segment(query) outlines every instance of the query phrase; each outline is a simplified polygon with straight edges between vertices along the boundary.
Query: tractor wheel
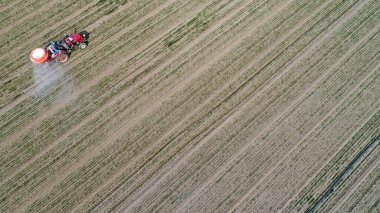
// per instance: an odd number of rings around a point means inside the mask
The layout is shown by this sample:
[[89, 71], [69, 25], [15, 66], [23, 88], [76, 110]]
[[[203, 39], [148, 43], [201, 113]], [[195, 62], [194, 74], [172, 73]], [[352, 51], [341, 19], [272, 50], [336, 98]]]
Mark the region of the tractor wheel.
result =
[[63, 63], [67, 61], [69, 57], [68, 54], [62, 54], [56, 58], [56, 61], [60, 63]]
[[80, 43], [79, 45], [79, 49], [85, 49], [87, 47], [87, 43]]

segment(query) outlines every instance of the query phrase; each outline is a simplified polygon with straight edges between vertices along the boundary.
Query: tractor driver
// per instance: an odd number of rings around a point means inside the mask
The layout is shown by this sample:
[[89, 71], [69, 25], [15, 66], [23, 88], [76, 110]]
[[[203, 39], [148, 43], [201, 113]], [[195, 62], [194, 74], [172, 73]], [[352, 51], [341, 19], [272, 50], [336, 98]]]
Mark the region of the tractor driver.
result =
[[52, 41], [50, 41], [50, 46], [49, 44], [48, 48], [50, 51], [51, 52], [55, 55], [59, 53], [58, 51], [61, 50], [66, 50], [62, 45], [56, 42]]

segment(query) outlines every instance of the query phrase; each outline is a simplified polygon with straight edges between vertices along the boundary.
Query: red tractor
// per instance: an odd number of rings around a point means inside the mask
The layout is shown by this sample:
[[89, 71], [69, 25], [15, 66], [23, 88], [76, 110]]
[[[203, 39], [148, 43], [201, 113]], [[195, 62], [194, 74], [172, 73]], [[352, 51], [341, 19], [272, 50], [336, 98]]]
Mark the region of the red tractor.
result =
[[56, 61], [60, 63], [63, 63], [67, 61], [71, 52], [76, 49], [84, 49], [88, 46], [89, 33], [85, 30], [78, 33], [75, 33], [69, 36], [65, 35], [63, 39], [58, 42], [52, 41], [44, 48], [46, 49], [40, 48], [34, 49], [30, 54], [30, 58], [32, 62], [39, 64], [48, 63], [50, 64]]

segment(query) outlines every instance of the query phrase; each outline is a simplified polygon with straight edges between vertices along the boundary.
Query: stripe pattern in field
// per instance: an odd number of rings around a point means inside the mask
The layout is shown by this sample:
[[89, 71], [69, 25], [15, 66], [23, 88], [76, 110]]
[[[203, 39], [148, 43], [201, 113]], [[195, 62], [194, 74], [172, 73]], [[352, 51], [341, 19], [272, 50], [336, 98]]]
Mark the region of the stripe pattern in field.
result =
[[[163, 0], [100, 1], [96, 0], [72, 1], [17, 1], [0, 2], [0, 33], [3, 38], [0, 42], [0, 212], [285, 212], [305, 212], [313, 206], [334, 181], [366, 146], [372, 140], [380, 135], [380, 2], [376, 0], [211, 0], [207, 1]], [[350, 171], [345, 173], [344, 177], [318, 208], [324, 212], [377, 212], [380, 208], [380, 147], [376, 146]], [[49, 39], [59, 39], [62, 34], [86, 28], [92, 34], [88, 49], [73, 52], [68, 64], [53, 66], [50, 71], [37, 78], [35, 69], [28, 60], [29, 51]]]

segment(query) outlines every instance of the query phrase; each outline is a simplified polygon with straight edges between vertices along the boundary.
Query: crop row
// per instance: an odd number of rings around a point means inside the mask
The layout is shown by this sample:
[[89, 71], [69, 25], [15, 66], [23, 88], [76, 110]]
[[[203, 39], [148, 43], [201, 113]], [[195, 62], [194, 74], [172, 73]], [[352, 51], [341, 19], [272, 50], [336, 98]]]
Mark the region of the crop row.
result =
[[[293, 135], [297, 136], [294, 131], [286, 131], [285, 125], [282, 132], [278, 134], [279, 138], [271, 140], [273, 143], [269, 143], [267, 138], [265, 141], [267, 145], [259, 145], [255, 144], [255, 147], [260, 147], [261, 149], [256, 151], [250, 150], [243, 150], [248, 147], [241, 148], [246, 154], [247, 157], [252, 157], [251, 153], [266, 153], [266, 149], [263, 148], [267, 146], [269, 151], [274, 152], [274, 150], [283, 150], [285, 147], [284, 141], [289, 141], [290, 142], [297, 139], [286, 138], [286, 136], [293, 133]], [[235, 162], [239, 162], [239, 165], [235, 165], [234, 168], [239, 168], [239, 172], [235, 171], [229, 173], [231, 177], [236, 177], [232, 174], [246, 174], [243, 172], [250, 171], [254, 171], [258, 174], [263, 174], [256, 170], [259, 165], [266, 168], [272, 168], [268, 165], [267, 167], [264, 166], [269, 162], [271, 162], [269, 159], [260, 161], [257, 159], [252, 159], [252, 163], [248, 163], [247, 160], [241, 160], [235, 159], [234, 163]], [[243, 142], [247, 135], [243, 135], [243, 131], [239, 131], [239, 128], [237, 128], [237, 138], [227, 138], [227, 140], [233, 141], [234, 144], [228, 145], [221, 142], [227, 135], [222, 135], [216, 140], [218, 144], [208, 142], [209, 146], [204, 146], [204, 151], [209, 153], [211, 156], [211, 150], [220, 144], [222, 144], [219, 146], [231, 148], [229, 149], [225, 148], [220, 151], [223, 157], [222, 153], [234, 153], [231, 147], [237, 146], [237, 140], [238, 142], [240, 137]], [[260, 127], [258, 117], [248, 126], [244, 127], [253, 134], [252, 131], [259, 131]], [[217, 159], [213, 162], [217, 162], [217, 163], [207, 167], [211, 171], [202, 170], [198, 173], [207, 176], [206, 171], [212, 173], [214, 172], [209, 168], [214, 168], [218, 165], [223, 165], [222, 159]], [[198, 200], [191, 203], [197, 203], [201, 202], [205, 204], [209, 207], [210, 203], [216, 203], [211, 201], [204, 198], [201, 198]], [[227, 182], [221, 182], [221, 180], [217, 180], [219, 181], [217, 185], [207, 186], [208, 189], [212, 189], [219, 188], [216, 186], [224, 186], [229, 184], [222, 184]], [[256, 104], [252, 104], [253, 108], [247, 107], [248, 111], [249, 109], [260, 112], [258, 108], [258, 104], [261, 101], [257, 101]], [[240, 119], [236, 117], [236, 121], [242, 122], [242, 127], [244, 124], [244, 118], [247, 117], [247, 112], [245, 113], [243, 112], [244, 117]], [[230, 127], [226, 127], [224, 130], [228, 135], [232, 135], [226, 130], [231, 129], [237, 124], [235, 124]], [[247, 165], [252, 166], [256, 166], [255, 168], [249, 169], [244, 169]], [[204, 196], [220, 198], [219, 196], [213, 196], [213, 194], [208, 194]], [[240, 183], [238, 188], [245, 189], [244, 184]], [[275, 104], [272, 103], [273, 108], [279, 111]], [[227, 167], [224, 171], [228, 171], [233, 168]], [[227, 179], [226, 174], [222, 173], [223, 175], [223, 179]], [[277, 143], [274, 143], [276, 141], [282, 141], [281, 145]], [[276, 156], [272, 156], [270, 159], [276, 159]], [[273, 144], [276, 144], [276, 149], [273, 148]], [[183, 189], [184, 193], [189, 190]], [[231, 181], [230, 186], [235, 182]], [[259, 140], [259, 137], [256, 137], [256, 140]], [[195, 179], [199, 181], [198, 177], [193, 179]], [[196, 155], [194, 158], [195, 160], [198, 155]], [[189, 186], [194, 187], [191, 183]], [[264, 115], [268, 116], [268, 113], [264, 114]], [[186, 184], [182, 183], [182, 187]], [[236, 186], [232, 187], [236, 190]], [[175, 193], [177, 197], [179, 193]], [[223, 209], [223, 205], [219, 208]], [[200, 194], [206, 193], [204, 191]], [[267, 136], [263, 136], [264, 139]], [[283, 148], [279, 147], [283, 145]], [[250, 177], [253, 174], [249, 174]], [[257, 156], [259, 157], [263, 154]], [[191, 171], [188, 167], [187, 169]], [[227, 204], [229, 202], [224, 202]]]
[[[46, 131], [50, 131], [51, 133], [51, 129], [45, 127], [53, 126], [57, 125], [58, 122], [62, 122], [66, 120], [70, 117], [74, 117], [74, 115], [77, 119], [81, 119], [84, 117], [81, 117], [77, 114], [71, 114], [71, 112], [76, 113], [78, 113], [78, 109], [82, 108], [84, 108], [82, 107], [87, 105], [87, 108], [85, 106], [83, 111], [87, 113], [92, 111], [88, 109], [88, 103], [87, 101], [82, 105], [77, 102], [75, 102], [75, 104], [80, 106], [72, 107], [68, 107], [67, 109], [71, 111], [66, 111], [66, 109], [62, 109], [56, 117], [55, 115], [51, 122], [47, 121], [44, 122], [44, 126], [40, 127], [42, 128], [37, 131], [42, 135], [36, 135], [36, 137], [34, 138], [30, 138], [30, 134], [28, 138], [25, 139], [32, 140], [29, 142], [32, 142], [37, 145], [36, 143], [38, 139], [43, 140], [48, 139], [46, 138], [42, 138], [40, 137], [44, 135], [48, 135]], [[100, 104], [104, 104], [110, 99], [112, 95], [116, 95], [115, 94], [113, 90], [111, 94], [106, 91], [110, 89], [107, 85], [103, 85], [101, 82], [101, 87], [94, 88], [92, 89], [99, 93], [99, 95], [105, 95], [107, 99], [104, 100], [98, 99], [96, 103], [95, 103], [94, 110], [96, 109], [95, 107], [97, 107], [101, 106]], [[91, 101], [96, 98], [100, 98], [98, 97], [82, 97], [81, 96], [82, 100], [91, 99], [88, 101]], [[25, 145], [26, 140], [22, 140], [24, 141], [20, 141], [21, 143]], [[91, 95], [94, 96], [94, 91], [92, 91]], [[60, 131], [64, 132], [66, 130], [64, 129]], [[61, 118], [58, 121], [57, 118]], [[108, 111], [104, 112], [107, 113]], [[120, 91], [122, 91], [121, 88]], [[68, 125], [68, 123], [65, 124]], [[29, 151], [31, 151], [30, 148]], [[105, 79], [108, 80], [110, 79]]]
[[351, 199], [351, 203], [347, 204], [347, 206], [340, 206], [342, 207], [341, 211], [345, 209], [353, 212], [358, 211], [362, 211], [366, 212], [370, 209], [374, 207], [378, 199], [378, 195], [374, 191], [378, 190], [376, 184], [378, 181], [376, 177], [377, 170], [379, 163], [376, 156], [378, 156], [380, 152], [378, 145], [370, 152], [366, 155], [364, 159], [360, 160], [359, 164], [354, 167], [335, 190], [331, 194], [330, 196], [321, 207], [320, 210], [323, 211], [333, 210], [335, 206], [339, 205], [350, 191], [349, 190], [359, 184], [359, 187], [352, 194]]
[[[81, 82], [88, 80], [102, 74], [114, 61], [116, 59], [123, 57], [123, 55], [119, 52], [115, 53], [111, 47], [116, 44], [121, 45], [121, 43], [117, 41], [118, 37], [116, 37], [111, 40], [104, 43], [109, 44], [105, 48], [104, 44], [100, 45], [94, 48], [92, 51], [96, 51], [97, 48], [103, 48], [103, 54], [97, 57], [103, 58], [107, 58], [110, 60], [98, 60], [94, 57], [90, 64], [87, 60], [89, 56], [93, 56], [88, 54], [81, 57], [81, 62], [75, 65], [75, 72], [73, 72], [69, 69], [65, 71], [70, 73], [70, 79], [73, 79], [73, 83], [77, 85]], [[26, 119], [34, 119], [38, 116], [37, 112], [39, 107], [41, 107], [41, 103], [44, 103], [44, 108], [50, 108], [48, 104], [53, 102], [55, 98], [54, 94], [56, 94], [59, 90], [59, 84], [57, 87], [51, 89], [51, 94], [43, 99], [43, 100], [32, 97], [29, 97], [25, 100], [26, 102], [31, 99], [35, 103], [26, 105], [22, 103], [10, 110], [6, 115], [2, 116], [3, 118], [4, 125], [11, 123], [15, 126], [20, 126], [28, 122], [28, 120], [23, 120]], [[132, 48], [132, 46], [142, 42], [146, 39], [144, 35], [140, 35], [140, 38], [133, 40], [127, 39], [125, 48], [127, 49]], [[182, 11], [187, 8], [181, 8], [181, 5], [177, 5], [176, 9]], [[165, 13], [161, 13], [156, 16], [161, 16], [168, 17]], [[145, 29], [150, 27], [144, 27], [139, 25], [135, 27], [140, 27]], [[149, 33], [151, 35], [155, 34], [152, 29]], [[161, 20], [161, 25], [165, 25], [165, 21]], [[150, 18], [149, 21], [153, 21], [159, 18], [154, 19]], [[12, 125], [7, 128], [12, 130]], [[21, 119], [20, 118], [21, 114], [22, 115], [24, 119]], [[101, 66], [97, 63], [99, 62], [102, 64]], [[82, 67], [81, 65], [86, 65], [86, 67]], [[83, 100], [83, 98], [80, 98], [79, 101]], [[93, 67], [97, 67], [97, 69], [93, 69]], [[81, 107], [78, 103], [77, 101], [77, 105]], [[109, 51], [105, 51], [106, 48]], [[6, 130], [5, 132], [2, 134], [6, 134]], [[126, 31], [132, 33], [134, 32]], [[89, 101], [85, 99], [84, 101]]]
[[165, 108], [170, 107], [166, 105], [164, 106], [162, 107]]
[[[366, 119], [373, 111], [377, 98], [367, 102], [362, 101], [370, 89], [376, 90], [377, 74], [360, 89], [364, 94], [353, 89], [365, 78], [378, 57], [379, 35], [373, 31], [374, 36], [368, 35], [379, 17], [374, 0], [349, 19], [343, 18], [361, 1], [261, 1], [255, 2], [226, 0], [207, 3], [200, 1], [156, 1], [127, 5], [109, 20], [114, 27], [100, 26], [95, 31], [99, 36], [93, 40], [93, 51], [103, 50], [104, 54], [99, 56], [86, 52], [69, 64], [66, 73], [79, 90], [77, 94], [62, 101], [62, 105], [58, 107], [54, 103], [63, 83], [54, 87], [47, 96], [40, 98], [27, 97], [1, 117], [1, 138], [12, 139], [2, 144], [1, 161], [0, 211], [15, 209], [55, 211], [61, 209], [72, 209], [81, 202], [75, 211], [90, 210], [104, 211], [115, 210], [170, 210], [205, 211], [209, 208], [223, 210], [237, 200], [243, 204], [242, 208], [252, 209], [262, 205], [266, 208], [273, 207], [267, 196], [275, 193], [279, 175], [293, 171], [298, 175], [308, 174], [300, 168], [309, 167], [311, 172], [323, 167], [317, 153], [329, 153], [329, 148], [341, 144], [323, 144], [322, 140], [331, 136], [330, 130], [321, 131], [335, 125], [342, 132], [356, 132], [359, 125], [351, 124], [343, 128], [339, 122]], [[354, 107], [367, 110], [365, 115], [345, 115]], [[272, 198], [283, 204], [286, 198], [295, 194], [296, 188], [292, 192], [280, 197], [280, 192]], [[293, 162], [313, 162], [296, 169], [284, 170]], [[269, 179], [262, 176], [271, 168], [274, 173]], [[252, 206], [252, 197], [265, 198]], [[313, 154], [310, 144], [322, 148]], [[348, 139], [335, 135], [336, 140], [341, 140], [348, 144]], [[290, 179], [282, 185], [284, 190], [293, 179]], [[132, 16], [122, 11], [136, 11]], [[317, 119], [328, 116], [327, 122]], [[304, 154], [309, 148], [310, 154], [305, 158]], [[297, 184], [304, 184], [306, 179], [301, 179]], [[310, 136], [303, 140], [304, 133]], [[85, 61], [93, 56], [93, 61]], [[263, 185], [255, 185], [263, 180]], [[358, 42], [364, 46], [353, 45]], [[132, 25], [123, 29], [126, 24]], [[293, 149], [300, 142], [300, 146]]]
[[328, 163], [328, 164], [321, 168], [321, 169], [311, 180], [307, 185], [303, 187], [296, 197], [294, 197], [287, 207], [285, 211], [290, 212], [295, 210], [299, 211], [308, 207], [315, 201], [317, 197], [328, 185], [328, 184], [337, 174], [340, 171], [349, 163], [352, 156], [356, 156], [357, 153], [364, 148], [373, 135], [379, 134], [378, 128], [374, 125], [380, 118], [380, 113], [378, 113], [375, 115], [354, 135], [350, 141], [345, 144], [343, 148], [339, 149]]
[[[371, 211], [375, 212], [379, 210], [380, 207], [378, 202], [379, 198], [379, 183], [380, 171], [378, 162], [374, 165], [375, 169], [364, 179], [362, 179], [362, 183], [360, 184], [358, 189], [353, 193], [350, 196], [346, 201], [342, 207], [338, 212], [345, 212], [349, 211], [353, 212], [358, 211], [371, 212]], [[373, 153], [372, 157], [376, 158], [376, 153], [378, 156], [379, 152]]]
[[169, 106], [163, 106], [167, 108]]

